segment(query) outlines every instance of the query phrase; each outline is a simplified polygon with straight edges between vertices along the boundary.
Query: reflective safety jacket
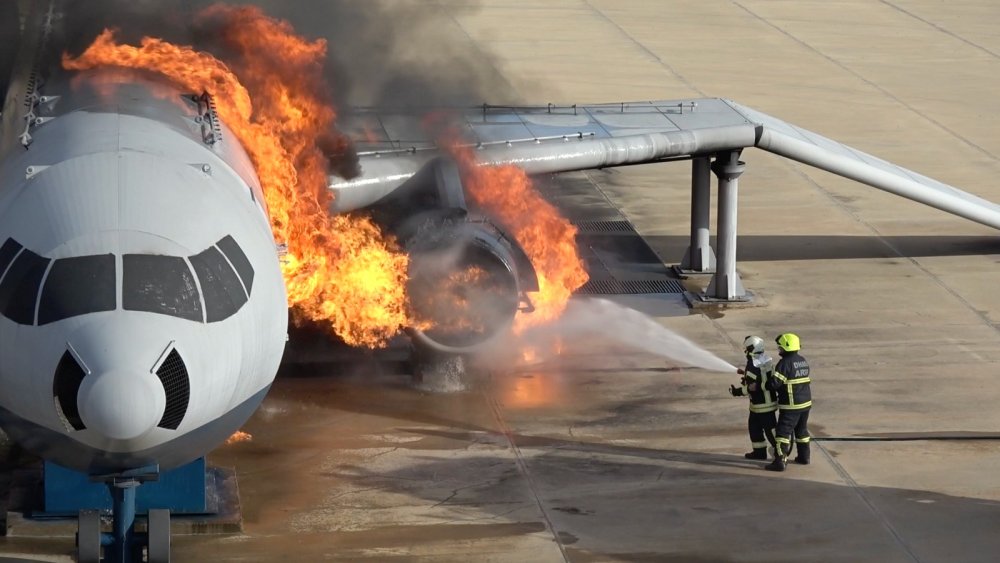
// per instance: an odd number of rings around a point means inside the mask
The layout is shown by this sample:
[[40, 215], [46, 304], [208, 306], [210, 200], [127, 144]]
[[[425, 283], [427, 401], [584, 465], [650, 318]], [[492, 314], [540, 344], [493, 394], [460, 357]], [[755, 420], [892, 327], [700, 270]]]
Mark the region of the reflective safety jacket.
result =
[[[774, 394], [768, 386], [768, 382], [773, 378], [773, 360], [764, 353], [752, 356], [748, 356], [741, 388], [741, 395], [749, 395], [749, 406], [750, 412], [759, 413], [766, 413], [775, 411], [777, 407]], [[756, 384], [755, 390], [749, 390], [750, 384]]]
[[775, 367], [774, 375], [769, 384], [770, 388], [778, 393], [778, 407], [783, 410], [794, 410], [807, 408], [812, 406], [810, 384], [810, 369], [807, 360], [796, 352], [791, 352], [784, 355]]

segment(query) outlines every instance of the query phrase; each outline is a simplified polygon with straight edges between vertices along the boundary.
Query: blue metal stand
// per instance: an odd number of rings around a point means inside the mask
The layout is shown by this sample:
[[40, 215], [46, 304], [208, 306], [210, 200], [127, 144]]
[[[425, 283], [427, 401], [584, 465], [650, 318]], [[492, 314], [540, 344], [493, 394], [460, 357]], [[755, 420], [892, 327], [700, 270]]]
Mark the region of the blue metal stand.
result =
[[90, 482], [99, 483], [105, 486], [112, 500], [112, 509], [113, 527], [111, 533], [101, 533], [100, 538], [100, 545], [104, 547], [104, 563], [130, 563], [134, 561], [141, 561], [141, 550], [147, 544], [148, 538], [147, 534], [137, 534], [134, 529], [136, 514], [136, 495], [138, 487], [144, 483], [158, 480], [160, 475], [158, 466], [153, 465], [119, 473], [104, 475], [95, 475], [90, 477]]
[[[204, 458], [200, 458], [184, 466], [160, 473], [155, 481], [145, 483], [136, 492], [136, 513], [143, 516], [151, 509], [169, 509], [173, 515], [207, 514], [214, 511], [214, 507], [208, 507], [206, 462]], [[102, 482], [95, 482], [89, 475], [46, 462], [44, 466], [44, 499], [43, 510], [32, 514], [35, 518], [62, 517], [75, 517], [79, 511], [89, 509], [109, 511], [113, 508], [113, 492]]]
[[[185, 466], [163, 473], [154, 465], [118, 473], [99, 475], [87, 475], [49, 463], [45, 464], [45, 510], [33, 516], [50, 517], [76, 515], [79, 519], [79, 529], [77, 541], [79, 561], [89, 563], [128, 563], [142, 561], [145, 547], [149, 563], [164, 563], [170, 560], [170, 513], [203, 514], [208, 512], [206, 485], [207, 478], [205, 460], [201, 458]], [[101, 533], [100, 513], [110, 510], [113, 520], [111, 533]], [[135, 531], [136, 514], [147, 514], [147, 533], [140, 533]]]
[[113, 532], [109, 534], [102, 534], [101, 545], [105, 547], [105, 559], [110, 563], [128, 563], [132, 561], [132, 555], [146, 543], [146, 537], [138, 537], [134, 529], [134, 524], [136, 513], [136, 491], [141, 483], [135, 479], [116, 480], [106, 482], [113, 499]]

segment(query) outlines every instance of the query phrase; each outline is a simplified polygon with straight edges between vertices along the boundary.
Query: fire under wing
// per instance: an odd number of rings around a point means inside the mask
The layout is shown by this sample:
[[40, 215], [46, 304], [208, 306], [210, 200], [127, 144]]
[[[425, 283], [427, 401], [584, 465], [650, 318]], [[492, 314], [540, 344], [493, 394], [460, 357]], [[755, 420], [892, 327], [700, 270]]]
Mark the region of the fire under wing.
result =
[[[458, 138], [476, 148], [479, 161], [486, 165], [515, 164], [531, 175], [666, 161], [756, 147], [995, 228], [1000, 228], [1000, 206], [969, 193], [721, 97], [700, 99], [563, 106], [481, 106], [460, 111], [457, 116]], [[342, 212], [365, 207], [387, 196], [441, 151], [422, 119], [405, 112], [361, 110], [343, 124], [359, 149], [362, 175], [349, 181], [331, 177], [330, 189], [335, 193], [334, 210]]]

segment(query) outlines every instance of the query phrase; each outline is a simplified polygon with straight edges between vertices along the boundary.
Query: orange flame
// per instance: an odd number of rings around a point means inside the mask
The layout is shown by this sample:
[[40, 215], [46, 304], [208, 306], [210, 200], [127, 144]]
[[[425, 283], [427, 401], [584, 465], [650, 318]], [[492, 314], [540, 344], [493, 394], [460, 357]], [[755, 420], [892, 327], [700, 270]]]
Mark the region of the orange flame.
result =
[[[294, 307], [295, 319], [327, 322], [348, 345], [382, 346], [407, 323], [405, 285], [408, 257], [366, 216], [329, 216], [330, 193], [327, 187], [327, 165], [349, 165], [343, 157], [350, 151], [347, 139], [333, 130], [335, 111], [317, 92], [322, 92], [321, 66], [326, 53], [325, 40], [308, 41], [294, 34], [289, 23], [267, 17], [257, 8], [216, 5], [205, 10], [200, 16], [219, 25], [214, 31], [232, 56], [226, 64], [210, 54], [145, 36], [138, 47], [116, 44], [113, 33], [106, 29], [80, 57], [63, 56], [63, 67], [78, 70], [112, 66], [156, 72], [190, 93], [211, 92], [220, 118], [232, 130], [249, 153], [263, 186], [275, 240], [288, 244], [288, 253], [282, 266], [290, 305]], [[328, 162], [331, 153], [340, 160]]]
[[513, 236], [525, 251], [537, 273], [540, 291], [531, 296], [535, 311], [527, 314], [518, 312], [513, 329], [518, 333], [529, 327], [534, 326], [556, 319], [564, 310], [572, 292], [589, 280], [575, 243], [576, 227], [560, 215], [559, 211], [536, 191], [524, 170], [514, 165], [480, 166], [471, 147], [454, 145], [451, 150], [461, 169], [467, 193], [474, 203], [499, 221]]
[[421, 295], [419, 291], [410, 296], [415, 300], [421, 300], [425, 308], [436, 313], [434, 320], [421, 320], [421, 331], [432, 327], [436, 330], [456, 333], [465, 331], [482, 332], [489, 330], [489, 320], [482, 317], [472, 304], [471, 299], [464, 291], [470, 287], [477, 287], [488, 291], [491, 279], [485, 270], [477, 266], [471, 266], [453, 272], [434, 287], [432, 291]]
[[252, 441], [252, 435], [246, 432], [242, 431], [238, 431], [225, 440], [225, 445], [230, 445], [238, 443], [247, 442]]

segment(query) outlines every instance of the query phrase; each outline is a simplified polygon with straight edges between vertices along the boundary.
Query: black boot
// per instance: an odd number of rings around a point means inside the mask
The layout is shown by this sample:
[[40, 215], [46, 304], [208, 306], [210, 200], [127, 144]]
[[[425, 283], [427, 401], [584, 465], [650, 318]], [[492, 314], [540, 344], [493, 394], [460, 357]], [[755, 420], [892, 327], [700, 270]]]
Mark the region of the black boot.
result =
[[767, 448], [754, 448], [752, 452], [747, 453], [743, 454], [746, 459], [757, 460], [766, 460], [768, 456], [767, 455]]
[[782, 456], [778, 456], [769, 464], [764, 468], [770, 471], [776, 471], [780, 472], [785, 470], [786, 466], [785, 458]]
[[810, 447], [808, 442], [804, 443], [796, 443], [797, 451], [797, 456], [794, 461], [795, 463], [803, 465], [808, 465], [810, 462]]
[[775, 451], [775, 459], [764, 468], [771, 471], [784, 471], [786, 467], [786, 461], [787, 453], [782, 443], [777, 443]]

